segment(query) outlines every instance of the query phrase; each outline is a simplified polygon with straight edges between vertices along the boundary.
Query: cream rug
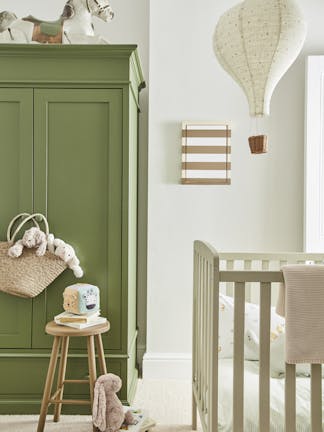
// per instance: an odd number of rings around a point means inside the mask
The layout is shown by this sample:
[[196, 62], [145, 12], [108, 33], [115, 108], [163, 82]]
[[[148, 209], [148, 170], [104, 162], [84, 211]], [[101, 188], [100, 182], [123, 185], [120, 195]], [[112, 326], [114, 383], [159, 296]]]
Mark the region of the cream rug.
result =
[[[150, 416], [156, 420], [158, 426], [153, 429], [154, 432], [190, 432], [191, 410], [191, 398], [190, 383], [181, 381], [139, 381], [136, 397], [134, 402], [134, 406], [144, 408], [149, 411]], [[49, 415], [44, 432], [92, 432], [91, 421], [91, 416], [66, 416], [62, 415], [60, 423], [53, 423], [52, 416]], [[0, 432], [35, 432], [37, 427], [38, 416], [18, 416], [0, 416]]]

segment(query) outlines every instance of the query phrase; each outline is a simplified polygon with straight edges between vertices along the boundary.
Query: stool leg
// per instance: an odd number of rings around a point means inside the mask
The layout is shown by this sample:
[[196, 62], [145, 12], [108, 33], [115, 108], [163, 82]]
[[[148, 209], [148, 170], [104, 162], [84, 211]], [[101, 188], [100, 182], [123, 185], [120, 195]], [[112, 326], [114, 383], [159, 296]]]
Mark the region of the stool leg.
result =
[[[90, 393], [91, 409], [91, 413], [92, 411], [94, 395], [94, 387], [96, 379], [96, 364], [95, 353], [94, 336], [88, 336], [87, 339], [88, 364], [89, 366], [89, 379]], [[97, 427], [93, 426], [93, 432], [97, 432]]]
[[38, 423], [37, 432], [43, 432], [45, 424], [49, 401], [51, 394], [52, 386], [56, 367], [59, 349], [60, 341], [60, 337], [55, 335], [54, 339], [51, 356], [46, 379], [43, 396], [41, 407], [40, 415]]
[[99, 335], [95, 335], [95, 338], [97, 351], [99, 362], [100, 373], [103, 374], [107, 374], [107, 370], [106, 365], [104, 351], [101, 334], [97, 334]]
[[[69, 343], [69, 337], [62, 337], [61, 357], [60, 362], [58, 376], [57, 386], [57, 390], [61, 388], [61, 389], [57, 397], [57, 400], [61, 400], [63, 399], [64, 387], [64, 383], [66, 371], [67, 359]], [[57, 404], [55, 405], [54, 416], [54, 422], [58, 422], [60, 419], [62, 404]]]

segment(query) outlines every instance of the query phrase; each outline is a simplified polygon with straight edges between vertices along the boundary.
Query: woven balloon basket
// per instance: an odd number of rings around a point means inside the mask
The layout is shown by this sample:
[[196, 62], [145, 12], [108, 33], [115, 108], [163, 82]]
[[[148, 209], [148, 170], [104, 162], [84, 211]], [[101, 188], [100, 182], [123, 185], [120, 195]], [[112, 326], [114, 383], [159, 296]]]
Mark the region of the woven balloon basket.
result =
[[268, 139], [267, 135], [256, 135], [258, 136], [253, 136], [249, 137], [249, 143], [250, 149], [252, 154], [260, 154], [267, 153], [268, 151]]

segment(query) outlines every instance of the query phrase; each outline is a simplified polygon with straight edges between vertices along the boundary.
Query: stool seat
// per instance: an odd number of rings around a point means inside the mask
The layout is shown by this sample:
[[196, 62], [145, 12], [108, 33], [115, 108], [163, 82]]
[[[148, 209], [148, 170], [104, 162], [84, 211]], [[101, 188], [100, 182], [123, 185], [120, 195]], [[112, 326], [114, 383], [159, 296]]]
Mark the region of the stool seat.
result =
[[45, 329], [46, 333], [55, 336], [65, 337], [66, 336], [72, 337], [83, 336], [93, 336], [101, 334], [107, 332], [110, 328], [110, 324], [108, 321], [104, 323], [89, 327], [83, 329], [79, 329], [61, 325], [56, 324], [53, 320], [46, 325]]

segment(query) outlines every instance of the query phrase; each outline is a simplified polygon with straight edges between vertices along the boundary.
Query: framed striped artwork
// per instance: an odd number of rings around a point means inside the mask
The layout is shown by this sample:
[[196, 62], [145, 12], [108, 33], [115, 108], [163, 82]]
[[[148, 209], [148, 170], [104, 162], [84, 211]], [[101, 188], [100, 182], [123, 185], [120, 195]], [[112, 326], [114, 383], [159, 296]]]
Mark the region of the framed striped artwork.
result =
[[182, 171], [181, 184], [204, 185], [231, 185], [231, 147], [230, 143], [231, 135], [231, 130], [228, 124], [198, 123], [194, 123], [184, 122], [182, 129]]

